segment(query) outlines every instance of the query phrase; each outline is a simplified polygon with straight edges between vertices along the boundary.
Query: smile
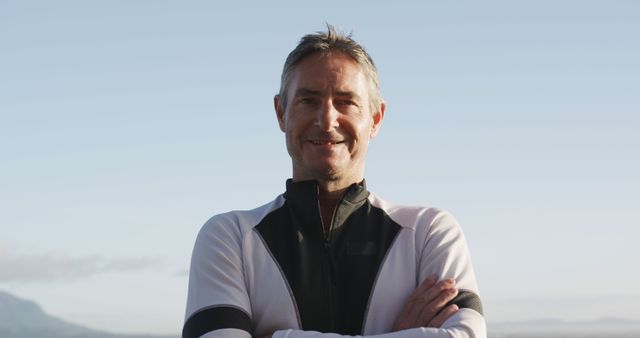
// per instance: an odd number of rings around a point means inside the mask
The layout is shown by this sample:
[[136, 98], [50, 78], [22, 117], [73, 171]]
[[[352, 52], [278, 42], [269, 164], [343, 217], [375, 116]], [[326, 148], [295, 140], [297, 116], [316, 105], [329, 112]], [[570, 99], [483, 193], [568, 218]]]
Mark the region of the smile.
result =
[[344, 142], [345, 141], [339, 141], [321, 140], [309, 140], [309, 142], [315, 145], [331, 145], [340, 144]]

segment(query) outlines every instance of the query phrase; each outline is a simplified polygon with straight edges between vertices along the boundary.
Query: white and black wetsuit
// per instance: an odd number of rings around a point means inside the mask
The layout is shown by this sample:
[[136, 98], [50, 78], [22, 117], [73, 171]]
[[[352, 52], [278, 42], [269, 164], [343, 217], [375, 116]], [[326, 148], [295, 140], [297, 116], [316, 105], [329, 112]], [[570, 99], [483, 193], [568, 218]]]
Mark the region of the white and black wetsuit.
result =
[[[204, 225], [196, 240], [191, 265], [186, 315], [182, 338], [213, 337], [257, 337], [277, 331], [273, 337], [321, 337], [336, 337], [340, 335], [381, 335], [385, 337], [486, 337], [486, 329], [474, 274], [465, 239], [458, 224], [450, 214], [438, 209], [390, 205], [365, 189], [364, 184], [354, 184], [345, 193], [336, 208], [328, 235], [324, 234], [318, 201], [318, 187], [315, 181], [295, 182], [288, 180], [285, 193], [269, 203], [251, 211], [235, 211], [215, 216]], [[392, 326], [408, 297], [423, 280], [431, 274], [444, 278], [454, 278], [460, 294], [452, 301], [461, 309], [439, 328], [418, 328], [391, 333]]]

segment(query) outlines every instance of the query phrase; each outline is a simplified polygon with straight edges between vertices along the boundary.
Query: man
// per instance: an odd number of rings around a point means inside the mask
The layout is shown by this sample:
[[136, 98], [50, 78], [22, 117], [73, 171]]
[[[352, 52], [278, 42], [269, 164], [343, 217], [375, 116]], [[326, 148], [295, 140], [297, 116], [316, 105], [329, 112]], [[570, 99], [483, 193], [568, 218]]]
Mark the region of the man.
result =
[[463, 234], [453, 217], [442, 210], [392, 205], [367, 191], [364, 180], [365, 158], [369, 142], [379, 131], [385, 112], [385, 102], [381, 99], [376, 68], [371, 58], [358, 43], [329, 26], [327, 32], [305, 36], [287, 58], [282, 75], [280, 92], [273, 100], [280, 129], [285, 133], [287, 149], [292, 159], [292, 179], [287, 181], [286, 192], [269, 203], [251, 211], [235, 211], [215, 216], [204, 225], [196, 240], [191, 266], [186, 318], [182, 337], [336, 337], [340, 335], [379, 335], [385, 337], [486, 337], [486, 329], [474, 275]]

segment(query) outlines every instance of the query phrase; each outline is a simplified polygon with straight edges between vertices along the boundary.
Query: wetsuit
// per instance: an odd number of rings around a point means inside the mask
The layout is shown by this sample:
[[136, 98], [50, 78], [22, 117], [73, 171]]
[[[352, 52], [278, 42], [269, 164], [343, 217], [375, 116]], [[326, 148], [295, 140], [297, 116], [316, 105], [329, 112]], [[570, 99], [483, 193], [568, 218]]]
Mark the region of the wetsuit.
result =
[[[198, 235], [192, 257], [186, 315], [182, 338], [211, 337], [258, 337], [276, 331], [274, 337], [309, 337], [327, 333], [326, 337], [341, 335], [380, 335], [392, 337], [486, 337], [486, 328], [474, 274], [466, 243], [460, 227], [451, 215], [439, 209], [391, 205], [368, 191], [363, 183], [350, 186], [339, 201], [331, 221], [330, 230], [325, 234], [319, 210], [318, 187], [315, 181], [295, 182], [288, 180], [285, 192], [270, 203], [249, 211], [235, 211], [215, 216], [205, 224]], [[408, 297], [423, 280], [431, 274], [444, 278], [455, 278], [459, 294], [452, 302], [461, 308], [439, 328], [420, 328], [391, 332], [392, 326]]]

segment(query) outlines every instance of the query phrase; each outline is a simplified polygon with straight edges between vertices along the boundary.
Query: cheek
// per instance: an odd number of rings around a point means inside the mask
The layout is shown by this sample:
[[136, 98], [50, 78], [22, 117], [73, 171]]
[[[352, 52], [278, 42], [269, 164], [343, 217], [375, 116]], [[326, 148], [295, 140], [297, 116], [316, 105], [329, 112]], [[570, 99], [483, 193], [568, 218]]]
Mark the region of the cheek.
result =
[[285, 127], [286, 142], [287, 142], [288, 147], [299, 147], [300, 140], [302, 136], [302, 131], [300, 127], [294, 123], [291, 123], [294, 121], [289, 121]]
[[372, 128], [372, 123], [367, 120], [358, 120], [353, 122], [348, 125], [350, 134], [360, 142], [367, 142], [371, 138]]
[[311, 124], [312, 126], [314, 121], [305, 120], [303, 116], [291, 116], [287, 121], [286, 119], [286, 124], [285, 128], [287, 133], [292, 136], [296, 137], [304, 134]]

